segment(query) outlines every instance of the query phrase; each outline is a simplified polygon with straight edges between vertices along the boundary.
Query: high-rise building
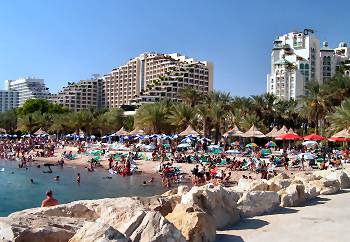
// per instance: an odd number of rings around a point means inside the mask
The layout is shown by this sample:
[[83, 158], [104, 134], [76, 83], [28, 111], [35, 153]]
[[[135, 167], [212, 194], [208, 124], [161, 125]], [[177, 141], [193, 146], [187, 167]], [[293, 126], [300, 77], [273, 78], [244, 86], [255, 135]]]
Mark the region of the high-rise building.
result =
[[166, 98], [174, 101], [180, 101], [179, 92], [182, 88], [191, 87], [205, 93], [210, 92], [213, 88], [213, 65], [207, 61], [198, 61], [184, 56], [177, 53], [171, 54], [145, 53], [128, 61], [128, 63], [112, 70], [110, 74], [104, 76], [105, 82], [106, 107], [120, 107], [124, 105], [140, 105], [144, 103], [156, 102]]
[[43, 79], [30, 78], [28, 77], [26, 78], [20, 78], [16, 80], [6, 80], [5, 83], [5, 90], [10, 91], [16, 91], [20, 94], [18, 96], [19, 100], [18, 104], [19, 106], [23, 105], [26, 100], [31, 99], [38, 99], [36, 98], [48, 99], [50, 95], [48, 88], [46, 87]]
[[0, 90], [0, 112], [5, 112], [12, 109], [17, 108], [19, 105], [19, 92], [15, 91]]
[[350, 54], [349, 49], [345, 43], [340, 43], [339, 48], [333, 49], [329, 48], [326, 41], [321, 48], [319, 40], [311, 29], [306, 29], [302, 32], [293, 32], [277, 37], [274, 43], [271, 56], [271, 72], [267, 76], [267, 92], [275, 94], [278, 97], [286, 100], [291, 99], [295, 99], [308, 94], [305, 87], [309, 81], [317, 81], [322, 84], [332, 77], [340, 67], [342, 65], [347, 65], [349, 60]]
[[96, 78], [89, 80], [82, 80], [77, 83], [70, 83], [65, 87], [58, 94], [52, 95], [51, 101], [61, 105], [68, 108], [73, 111], [79, 111], [84, 109], [93, 108], [101, 108], [105, 106], [104, 99], [105, 98], [104, 91], [103, 82], [104, 82], [102, 78]]

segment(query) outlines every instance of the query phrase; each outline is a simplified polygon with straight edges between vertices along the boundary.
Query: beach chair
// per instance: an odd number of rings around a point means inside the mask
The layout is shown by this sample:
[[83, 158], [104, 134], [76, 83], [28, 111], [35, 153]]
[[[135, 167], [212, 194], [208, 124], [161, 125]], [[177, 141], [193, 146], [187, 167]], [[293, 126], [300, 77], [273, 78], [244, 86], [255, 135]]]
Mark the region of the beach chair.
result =
[[274, 163], [272, 166], [267, 169], [267, 173], [270, 174], [274, 174], [276, 166]]
[[220, 162], [215, 165], [220, 166], [225, 166], [226, 164], [226, 160], [224, 159], [222, 159], [221, 162]]
[[241, 165], [241, 170], [245, 171], [248, 170], [249, 170], [251, 163], [251, 161], [250, 161], [246, 162], [246, 163]]

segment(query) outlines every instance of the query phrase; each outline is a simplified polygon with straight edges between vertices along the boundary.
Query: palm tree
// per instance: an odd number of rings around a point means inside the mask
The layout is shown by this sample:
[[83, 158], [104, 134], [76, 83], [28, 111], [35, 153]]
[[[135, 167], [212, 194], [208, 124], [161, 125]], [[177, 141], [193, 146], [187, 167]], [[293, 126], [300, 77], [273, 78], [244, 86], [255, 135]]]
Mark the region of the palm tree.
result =
[[177, 104], [173, 104], [173, 106], [168, 116], [168, 120], [170, 124], [174, 126], [177, 130], [177, 131], [185, 129], [188, 125], [190, 125], [194, 127], [196, 123], [196, 115], [195, 111], [192, 107], [182, 103], [175, 103]]
[[196, 112], [198, 117], [198, 121], [201, 122], [202, 126], [202, 132], [205, 137], [208, 137], [208, 131], [210, 124], [210, 113], [208, 112], [209, 108], [209, 105], [206, 103], [202, 103], [204, 104], [197, 105], [196, 108]]
[[329, 109], [327, 100], [325, 99], [323, 94], [321, 90], [321, 87], [319, 83], [315, 81], [312, 81], [307, 84], [305, 88], [308, 93], [308, 96], [306, 96], [302, 97], [301, 102], [300, 100], [302, 106], [300, 111], [301, 111], [300, 115], [305, 118], [314, 123], [315, 125], [315, 133], [317, 134], [319, 130], [319, 121], [324, 118], [327, 113]]
[[343, 101], [340, 106], [334, 108], [334, 112], [333, 112], [325, 117], [330, 123], [329, 131], [330, 130], [336, 132], [345, 129], [350, 129], [350, 98], [348, 98]]
[[37, 129], [41, 128], [40, 127], [38, 120], [41, 113], [40, 111], [36, 111], [36, 112], [23, 115], [18, 119], [18, 127], [19, 129], [27, 131], [27, 132], [32, 133]]
[[135, 115], [135, 128], [143, 129], [147, 131], [152, 133], [156, 133], [169, 132], [171, 128], [168, 122], [167, 117], [169, 113], [169, 103], [163, 101], [163, 102], [149, 104], [145, 104], [140, 107], [137, 111]]
[[242, 129], [245, 130], [249, 130], [249, 128], [253, 125], [255, 125], [258, 129], [262, 131], [266, 131], [266, 127], [263, 122], [258, 115], [254, 112], [246, 114], [239, 124]]
[[74, 128], [72, 128], [71, 121], [72, 114], [70, 113], [65, 113], [63, 114], [55, 114], [52, 118], [53, 121], [51, 125], [48, 130], [50, 132], [56, 133], [57, 135], [62, 134], [69, 133], [74, 131]]
[[180, 89], [179, 94], [180, 98], [184, 101], [183, 102], [192, 107], [193, 107], [200, 102], [199, 101], [202, 99], [202, 96], [200, 92], [196, 89], [192, 88], [188, 86], [187, 87]]

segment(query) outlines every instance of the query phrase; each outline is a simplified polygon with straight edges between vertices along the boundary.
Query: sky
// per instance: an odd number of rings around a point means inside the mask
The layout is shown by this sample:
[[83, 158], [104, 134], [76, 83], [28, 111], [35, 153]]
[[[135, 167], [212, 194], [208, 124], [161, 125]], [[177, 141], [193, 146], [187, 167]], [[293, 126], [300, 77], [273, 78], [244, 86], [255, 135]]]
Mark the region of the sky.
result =
[[320, 0], [296, 0], [292, 1], [264, 0], [130, 0], [0, 0], [0, 81], [27, 76], [43, 78], [51, 92], [55, 93], [69, 82], [90, 78], [93, 73], [106, 74], [116, 67], [125, 63], [130, 59], [144, 52], [179, 53], [200, 60], [208, 60], [214, 63], [214, 88], [238, 96], [248, 96], [264, 93], [266, 89], [266, 75], [269, 71], [272, 43], [276, 36], [293, 31], [301, 31], [305, 28], [313, 28], [321, 41], [328, 40], [330, 47], [336, 47], [340, 41], [350, 41], [350, 15], [346, 12], [350, 7], [350, 0], [339, 0], [335, 2]]

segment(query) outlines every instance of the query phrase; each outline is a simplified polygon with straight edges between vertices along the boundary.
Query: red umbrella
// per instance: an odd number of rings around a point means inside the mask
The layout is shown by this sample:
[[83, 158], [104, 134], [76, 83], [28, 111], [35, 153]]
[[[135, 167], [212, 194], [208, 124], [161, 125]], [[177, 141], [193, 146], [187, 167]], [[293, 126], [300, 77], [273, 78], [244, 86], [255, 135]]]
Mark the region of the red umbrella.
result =
[[304, 140], [309, 140], [318, 141], [325, 140], [326, 138], [322, 136], [315, 134], [311, 134], [306, 136], [305, 135]]
[[274, 138], [277, 140], [298, 140], [302, 139], [302, 137], [294, 133], [287, 133], [285, 134], [280, 135]]
[[332, 137], [327, 140], [333, 142], [338, 142], [349, 141], [349, 138], [339, 137]]

